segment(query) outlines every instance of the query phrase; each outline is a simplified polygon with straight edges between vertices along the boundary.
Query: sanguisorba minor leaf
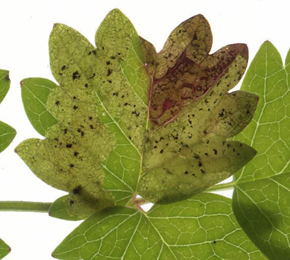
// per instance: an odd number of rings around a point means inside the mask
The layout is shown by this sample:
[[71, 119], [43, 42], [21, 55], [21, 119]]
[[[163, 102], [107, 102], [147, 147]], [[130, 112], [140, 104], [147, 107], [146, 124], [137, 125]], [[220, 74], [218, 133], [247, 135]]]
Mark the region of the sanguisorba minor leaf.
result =
[[[41, 128], [45, 133], [45, 140], [33, 139], [27, 140], [18, 146], [16, 151], [38, 177], [52, 186], [69, 192], [68, 196], [56, 201], [57, 205], [51, 208], [50, 215], [66, 218], [68, 213], [71, 218], [83, 218], [89, 215], [94, 211], [114, 204], [123, 205], [131, 198], [136, 191], [137, 182], [141, 171], [141, 152], [148, 115], [147, 107], [150, 81], [143, 63], [143, 52], [141, 42], [132, 24], [119, 10], [113, 10], [105, 19], [99, 28], [96, 35], [96, 48], [89, 43], [83, 36], [71, 28], [61, 24], [55, 24], [49, 40], [51, 69], [54, 76], [60, 85], [51, 87], [52, 83], [42, 79], [37, 79], [41, 86], [36, 86], [31, 79], [23, 81], [31, 91], [33, 100], [38, 99], [43, 87], [50, 85], [49, 90], [44, 93], [40, 102], [36, 103], [38, 107], [36, 114], [40, 114], [44, 110], [52, 118], [57, 120], [57, 124], [52, 125], [50, 119], [47, 127]], [[60, 215], [61, 205], [65, 208]]]
[[139, 191], [142, 197], [156, 203], [166, 203], [183, 199], [190, 197], [200, 192], [230, 176], [252, 159], [255, 154], [254, 150], [248, 146], [239, 142], [227, 141], [227, 139], [239, 133], [250, 121], [254, 113], [258, 99], [256, 95], [241, 91], [228, 93], [240, 80], [246, 68], [248, 56], [247, 46], [243, 44], [235, 44], [224, 47], [213, 54], [209, 55], [212, 42], [211, 31], [208, 23], [202, 14], [191, 18], [181, 24], [173, 30], [160, 53], [156, 53], [152, 44], [142, 39], [143, 47], [148, 71], [152, 78], [149, 109], [153, 125], [148, 133], [145, 145], [144, 158], [144, 173], [141, 179]]
[[4, 241], [0, 239], [0, 259], [4, 258], [11, 250], [10, 248]]
[[268, 178], [262, 179], [252, 182], [238, 184], [235, 189], [233, 197], [233, 207], [236, 218], [245, 232], [260, 250], [271, 260], [290, 259], [290, 207], [289, 203], [290, 199], [290, 173], [284, 173], [279, 175]]
[[264, 254], [271, 260], [290, 259], [290, 213], [289, 201], [290, 199], [290, 180], [289, 173], [284, 173], [289, 171], [290, 144], [289, 133], [289, 105], [290, 99], [288, 81], [289, 83], [289, 76], [290, 52], [288, 52], [284, 67], [279, 53], [270, 42], [265, 42], [256, 55], [248, 71], [242, 86], [242, 89], [250, 91], [260, 96], [260, 102], [253, 120], [245, 130], [238, 135], [235, 139], [246, 143], [253, 146], [257, 151], [257, 156], [236, 175], [234, 182], [236, 182], [233, 198], [233, 206], [234, 212], [239, 223], [249, 237]]
[[236, 221], [231, 208], [231, 200], [221, 196], [213, 194], [201, 193], [190, 199], [168, 205], [156, 205], [147, 213], [143, 213], [135, 209], [120, 207], [109, 208], [95, 214], [86, 220], [63, 241], [53, 253], [54, 258], [66, 260], [81, 259], [85, 260], [94, 259], [145, 259], [174, 259], [178, 260], [191, 259], [197, 259], [201, 260], [214, 259], [242, 260], [246, 259], [257, 260], [266, 259], [249, 240]]

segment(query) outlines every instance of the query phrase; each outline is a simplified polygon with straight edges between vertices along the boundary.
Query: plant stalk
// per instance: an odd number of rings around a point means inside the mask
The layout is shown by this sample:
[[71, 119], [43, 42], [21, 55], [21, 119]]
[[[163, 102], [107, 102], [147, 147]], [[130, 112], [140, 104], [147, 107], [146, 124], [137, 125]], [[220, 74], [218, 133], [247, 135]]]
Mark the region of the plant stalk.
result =
[[50, 207], [52, 203], [35, 202], [17, 201], [0, 201], [0, 211], [7, 211], [26, 212], [33, 212], [48, 213]]

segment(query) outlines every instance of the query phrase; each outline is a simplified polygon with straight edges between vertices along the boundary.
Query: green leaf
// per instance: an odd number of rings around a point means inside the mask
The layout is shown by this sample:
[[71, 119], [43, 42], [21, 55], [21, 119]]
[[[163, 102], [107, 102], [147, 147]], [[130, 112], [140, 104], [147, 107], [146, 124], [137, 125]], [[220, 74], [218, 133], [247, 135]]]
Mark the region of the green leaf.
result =
[[21, 91], [23, 104], [28, 118], [35, 129], [38, 133], [44, 136], [48, 129], [57, 123], [57, 120], [47, 108], [47, 103], [48, 97], [52, 90], [58, 86], [55, 83], [49, 80], [40, 78], [29, 78], [22, 80], [21, 85], [22, 86]]
[[[0, 152], [1, 152], [7, 148], [14, 138], [16, 134], [16, 132], [13, 128], [6, 124], [0, 121]], [[8, 91], [10, 87], [10, 85], [9, 72], [4, 70], [0, 70], [0, 103], [2, 102]], [[4, 258], [11, 250], [10, 248], [4, 241], [0, 239], [0, 259]]]
[[290, 198], [289, 173], [284, 173], [289, 170], [289, 148], [290, 142], [288, 130], [289, 120], [289, 114], [288, 110], [289, 96], [288, 78], [289, 73], [290, 53], [288, 52], [285, 67], [283, 66], [280, 54], [270, 42], [264, 42], [256, 55], [248, 71], [242, 86], [242, 89], [251, 91], [259, 96], [260, 100], [258, 107], [253, 120], [245, 130], [240, 133], [234, 140], [242, 141], [254, 147], [257, 151], [257, 156], [247, 165], [235, 175], [235, 189], [233, 197], [233, 206], [234, 212], [239, 223], [249, 237], [264, 254], [271, 260], [286, 259], [290, 259], [289, 240], [290, 239], [289, 232], [290, 220], [289, 215], [290, 209], [288, 204]]
[[11, 250], [10, 248], [4, 241], [0, 239], [0, 259], [4, 258]]
[[257, 260], [266, 259], [249, 240], [236, 221], [231, 208], [231, 200], [218, 195], [204, 193], [184, 201], [168, 205], [159, 205], [152, 208], [149, 213], [143, 213], [134, 209], [120, 207], [108, 208], [91, 216], [77, 228], [59, 245], [53, 253], [54, 258], [65, 260], [82, 259], [143, 259], [176, 259], [180, 260], [187, 259], [221, 259], [242, 260], [246, 259]]
[[[229, 177], [254, 157], [255, 151], [248, 146], [238, 142], [229, 142], [225, 140], [239, 133], [250, 121], [254, 113], [258, 99], [256, 95], [244, 92], [227, 93], [239, 81], [245, 69], [247, 61], [247, 46], [240, 44], [227, 46], [211, 55], [207, 55], [200, 64], [196, 64], [184, 57], [184, 64], [176, 67], [177, 72], [170, 71], [161, 79], [157, 79], [152, 92], [151, 111], [156, 110], [152, 116], [155, 123], [155, 112], [162, 111], [162, 116], [158, 115], [158, 123], [166, 124], [161, 126], [154, 126], [152, 131], [148, 133], [144, 155], [144, 174], [141, 179], [139, 191], [142, 197], [155, 203], [167, 203], [188, 198]], [[198, 84], [202, 84], [204, 88], [199, 96], [188, 98], [192, 93], [182, 92], [181, 98], [175, 93], [182, 91], [174, 85], [182, 79], [177, 77], [176, 82], [171, 79], [173, 73], [184, 74], [188, 78], [182, 86], [185, 90], [190, 82], [193, 89], [198, 91]], [[165, 111], [164, 107], [172, 96], [177, 97], [176, 102]], [[153, 104], [159, 104], [162, 97], [162, 110]], [[200, 76], [202, 80], [197, 80]]]
[[[68, 220], [80, 220], [85, 218], [90, 215], [94, 212], [92, 209], [92, 205], [88, 205], [88, 203], [79, 203], [75, 203], [76, 198], [74, 198], [70, 195], [69, 195], [58, 198], [56, 201], [54, 201], [49, 209], [49, 215], [56, 218]], [[80, 197], [79, 200], [81, 199]]]
[[[257, 102], [256, 95], [243, 92], [228, 93], [240, 80], [245, 70], [248, 57], [247, 46], [243, 44], [229, 45], [210, 55], [212, 37], [209, 24], [203, 16], [199, 15], [187, 20], [173, 30], [160, 53], [156, 53], [154, 46], [145, 40], [140, 38], [130, 21], [116, 8], [108, 14], [97, 31], [95, 39], [97, 48], [78, 32], [67, 26], [60, 24], [55, 24], [49, 40], [51, 70], [59, 86], [42, 79], [37, 79], [44, 86], [52, 84], [40, 99], [41, 88], [35, 86], [31, 79], [23, 81], [30, 90], [33, 100], [41, 100], [33, 110], [37, 117], [36, 121], [40, 129], [40, 120], [38, 115], [44, 111], [52, 117], [41, 130], [45, 135], [45, 140], [29, 139], [20, 144], [16, 150], [19, 155], [39, 178], [54, 187], [69, 192], [68, 196], [56, 201], [50, 211], [51, 216], [68, 219], [88, 217], [92, 212], [114, 205], [125, 206], [138, 191], [147, 200], [162, 203], [168, 203], [188, 198], [227, 178], [253, 158], [255, 151], [250, 147], [239, 142], [231, 142], [226, 140], [242, 130], [251, 119]], [[161, 106], [166, 110], [160, 116]]]
[[0, 152], [1, 152], [6, 149], [13, 140], [16, 134], [16, 133], [15, 129], [14, 129], [5, 123], [4, 123], [0, 121]]
[[[148, 97], [150, 82], [145, 69], [141, 60], [142, 47], [138, 36], [134, 28], [127, 18], [118, 10], [113, 10], [98, 29], [97, 35], [106, 32], [102, 37], [103, 41], [97, 42], [98, 46], [97, 50], [80, 34], [67, 26], [59, 24], [55, 25], [50, 37], [50, 58], [52, 73], [61, 85], [52, 89], [47, 98], [46, 108], [57, 119], [58, 123], [47, 130], [45, 140], [30, 139], [17, 146], [17, 152], [39, 178], [55, 187], [69, 192], [69, 196], [73, 196], [78, 191], [79, 200], [73, 200], [74, 207], [80, 201], [95, 210], [114, 204], [123, 205], [132, 197], [135, 191], [141, 168], [141, 151], [147, 116], [147, 106], [143, 103]], [[107, 20], [111, 22], [118, 21], [118, 28], [112, 27]], [[106, 41], [116, 44], [107, 50]], [[124, 113], [128, 117], [121, 117]], [[124, 61], [128, 57], [128, 61]]]
[[283, 65], [281, 57], [276, 48], [268, 41], [263, 43], [251, 64], [243, 82], [241, 89], [259, 95], [259, 103], [253, 119], [246, 129], [235, 137], [234, 140], [243, 142], [253, 147], [257, 152], [256, 157], [235, 175], [235, 183], [254, 181], [260, 179], [267, 178], [281, 173], [290, 171], [290, 166], [289, 162], [290, 152], [289, 148], [290, 146], [289, 130], [290, 125], [289, 110], [290, 95], [288, 83], [290, 68], [290, 53], [287, 55], [285, 67]]
[[[7, 148], [14, 138], [16, 134], [16, 131], [10, 126], [5, 123], [0, 121], [0, 152], [1, 152]], [[10, 87], [10, 85], [9, 72], [5, 70], [0, 70], [0, 103], [2, 102], [8, 91]]]
[[10, 87], [10, 85], [9, 72], [5, 70], [0, 70], [0, 103], [2, 102], [8, 91]]
[[289, 202], [290, 200], [290, 173], [285, 173], [280, 175], [256, 181], [255, 182], [243, 183], [237, 185], [233, 196], [233, 207], [235, 215], [240, 224], [245, 232], [262, 252], [271, 260], [290, 259], [290, 214], [289, 216], [290, 208]]

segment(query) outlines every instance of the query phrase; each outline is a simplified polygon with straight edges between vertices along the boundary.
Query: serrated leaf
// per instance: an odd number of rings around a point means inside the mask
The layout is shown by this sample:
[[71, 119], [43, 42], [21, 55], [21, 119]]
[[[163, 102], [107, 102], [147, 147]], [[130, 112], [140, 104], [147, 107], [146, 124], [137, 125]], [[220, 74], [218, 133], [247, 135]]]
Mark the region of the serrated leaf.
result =
[[50, 93], [53, 89], [57, 87], [55, 83], [49, 80], [40, 78], [28, 78], [21, 81], [21, 89], [22, 99], [26, 114], [30, 121], [33, 126], [38, 133], [44, 136], [48, 129], [57, 123], [57, 119], [51, 114], [47, 107], [47, 100]]
[[249, 240], [236, 221], [232, 212], [230, 199], [217, 195], [204, 193], [187, 200], [169, 205], [155, 205], [149, 213], [143, 213], [134, 209], [119, 207], [109, 208], [92, 216], [84, 222], [63, 241], [53, 253], [54, 258], [66, 260], [81, 259], [85, 260], [90, 259], [165, 259], [197, 259], [202, 260], [215, 258], [232, 260], [245, 259], [257, 260], [266, 259]]
[[235, 175], [235, 183], [254, 181], [260, 179], [267, 178], [281, 173], [290, 171], [289, 159], [290, 155], [290, 142], [288, 130], [290, 126], [289, 109], [290, 95], [288, 83], [289, 75], [290, 53], [288, 52], [284, 68], [281, 57], [277, 49], [273, 46], [271, 42], [267, 41], [260, 48], [251, 64], [243, 82], [241, 89], [255, 94], [259, 96], [259, 103], [253, 119], [249, 125], [238, 135], [233, 139], [245, 143], [253, 147], [257, 152], [256, 157]]
[[280, 175], [247, 183], [238, 184], [235, 189], [233, 197], [233, 209], [236, 217], [243, 229], [249, 237], [264, 254], [271, 260], [290, 259], [290, 214], [289, 216], [290, 208], [289, 202], [290, 200], [290, 173], [285, 173]]
[[4, 241], [0, 239], [0, 259], [4, 258], [9, 252], [10, 254], [11, 249], [10, 248]]

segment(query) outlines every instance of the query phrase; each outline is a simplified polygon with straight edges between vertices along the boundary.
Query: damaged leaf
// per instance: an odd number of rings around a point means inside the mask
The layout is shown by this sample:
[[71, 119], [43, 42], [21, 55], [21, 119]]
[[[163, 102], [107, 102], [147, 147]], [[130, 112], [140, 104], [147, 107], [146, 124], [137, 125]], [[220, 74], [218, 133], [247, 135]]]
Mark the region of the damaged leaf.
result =
[[[132, 198], [136, 189], [141, 167], [141, 156], [147, 116], [147, 107], [149, 88], [149, 78], [143, 65], [143, 52], [139, 38], [134, 28], [127, 18], [120, 11], [116, 10], [108, 15], [99, 28], [96, 35], [96, 41], [97, 49], [88, 42], [84, 37], [74, 30], [64, 25], [59, 24], [55, 25], [50, 37], [50, 56], [51, 68], [54, 76], [60, 85], [51, 89], [44, 104], [45, 109], [59, 122], [45, 130], [45, 140], [34, 139], [26, 140], [16, 148], [17, 152], [39, 178], [55, 187], [69, 192], [69, 196], [62, 200], [66, 212], [76, 212], [76, 216], [72, 213], [71, 218], [86, 217], [94, 211], [114, 204], [125, 205], [128, 200]], [[53, 217], [55, 211], [52, 206], [50, 213]], [[28, 97], [23, 91], [23, 98]], [[117, 25], [112, 28], [111, 23]]]
[[143, 164], [144, 173], [141, 178], [139, 189], [141, 196], [155, 203], [166, 203], [183, 199], [190, 197], [229, 177], [254, 157], [255, 151], [247, 145], [238, 142], [226, 141], [227, 138], [234, 136], [242, 130], [251, 120], [257, 104], [258, 99], [256, 95], [240, 91], [228, 93], [240, 80], [246, 68], [248, 56], [247, 46], [243, 44], [235, 44], [226, 46], [209, 56], [212, 39], [209, 25], [203, 16], [198, 15], [182, 23], [172, 32], [160, 53], [156, 53], [152, 44], [142, 38], [146, 64], [151, 80], [151, 86], [149, 107], [150, 119], [153, 124], [146, 137]]
[[[254, 157], [255, 151], [248, 146], [239, 142], [226, 140], [241, 131], [251, 121], [257, 102], [257, 96], [246, 92], [227, 93], [240, 80], [246, 68], [248, 56], [247, 46], [243, 44], [228, 45], [210, 56], [212, 37], [208, 22], [200, 15], [191, 18], [180, 25], [172, 32], [160, 53], [156, 53], [154, 45], [139, 37], [130, 21], [116, 8], [108, 14], [97, 31], [95, 39], [97, 48], [92, 45], [80, 34], [68, 26], [55, 24], [49, 40], [51, 70], [59, 86], [44, 79], [27, 79], [23, 81], [22, 96], [24, 103], [31, 99], [31, 104], [25, 104], [34, 115], [28, 115], [37, 130], [45, 135], [45, 140], [29, 139], [20, 144], [16, 150], [19, 155], [39, 178], [56, 188], [68, 191], [68, 195], [57, 200], [50, 209], [50, 215], [61, 218], [70, 219], [84, 218], [96, 211], [112, 205], [125, 206], [136, 193], [140, 193], [146, 200], [159, 203], [168, 203], [188, 198], [206, 189], [210, 186], [230, 176]], [[42, 95], [42, 88], [46, 89]]]

